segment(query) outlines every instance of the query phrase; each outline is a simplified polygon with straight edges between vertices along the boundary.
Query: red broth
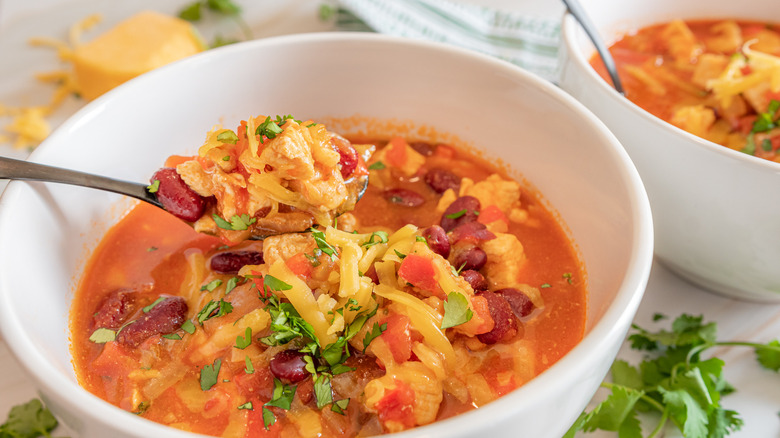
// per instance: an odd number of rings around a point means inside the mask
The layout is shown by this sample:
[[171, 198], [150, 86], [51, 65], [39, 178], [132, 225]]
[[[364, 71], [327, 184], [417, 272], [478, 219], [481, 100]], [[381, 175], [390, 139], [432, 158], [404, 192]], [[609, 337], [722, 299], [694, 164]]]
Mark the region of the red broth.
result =
[[[772, 84], [771, 77], [780, 67], [780, 28], [775, 24], [746, 21], [722, 20], [702, 20], [678, 21], [646, 27], [625, 36], [610, 47], [628, 98], [633, 102], [654, 115], [693, 134], [735, 150], [780, 163], [780, 129], [778, 123], [780, 100], [780, 84]], [[595, 55], [590, 63], [605, 80], [609, 80], [602, 62]]]
[[[469, 299], [474, 307], [474, 318], [460, 326], [446, 329], [458, 367], [442, 366], [442, 351], [430, 348], [426, 332], [413, 324], [414, 314], [385, 298], [375, 296], [379, 308], [357, 336], [364, 341], [373, 327], [381, 333], [368, 344], [350, 341], [349, 358], [341, 363], [349, 370], [338, 374], [331, 367], [327, 395], [323, 396], [323, 384], [301, 365], [302, 340], [271, 347], [260, 339], [275, 334], [269, 327], [254, 333], [234, 330], [246, 319], [264, 312], [270, 304], [260, 299], [257, 275], [243, 280], [238, 274], [215, 272], [209, 262], [217, 254], [239, 251], [264, 251], [263, 242], [247, 241], [226, 250], [218, 238], [196, 233], [188, 225], [155, 207], [139, 204], [108, 232], [92, 255], [76, 294], [71, 314], [72, 351], [79, 384], [106, 401], [150, 420], [195, 433], [231, 437], [377, 435], [411, 428], [480, 407], [518, 387], [551, 366], [583, 338], [586, 312], [586, 275], [572, 243], [553, 214], [544, 207], [541, 195], [523, 187], [519, 193], [518, 211], [504, 213], [482, 204], [475, 235], [489, 230], [496, 236], [512, 236], [522, 243], [523, 259], [505, 259], [514, 276], [512, 280], [532, 297], [495, 290], [501, 284], [492, 265], [476, 266], [490, 292], [477, 291]], [[442, 190], [470, 179], [477, 184], [491, 178], [509, 179], [498, 168], [457, 147], [393, 140], [422, 153], [423, 161], [412, 174], [372, 158], [371, 184], [351, 217], [342, 216], [341, 228], [366, 233], [387, 229], [389, 235], [410, 223], [419, 227], [417, 241], [436, 249], [438, 243], [424, 231], [443, 222], [442, 197], [453, 196]], [[428, 266], [424, 248], [393, 262], [407, 283], [402, 291], [440, 311], [444, 301], [433, 289], [426, 289], [418, 273]], [[316, 250], [286, 258], [284, 264], [309, 284], [324, 280], [332, 259]], [[476, 247], [488, 249], [488, 259], [499, 257], [488, 242], [469, 235], [452, 244], [450, 262]], [[231, 311], [221, 315], [217, 307], [199, 323], [203, 302], [231, 302]], [[123, 333], [141, 321], [150, 326], [147, 334]], [[482, 317], [493, 320], [488, 328], [472, 323]], [[103, 328], [118, 335], [112, 339], [99, 339]], [[225, 294], [231, 279], [239, 280], [237, 286]], [[446, 169], [447, 174], [430, 174], [432, 169]], [[376, 279], [377, 271], [359, 274]], [[383, 148], [387, 141], [369, 141]], [[497, 327], [512, 326], [497, 335]], [[187, 303], [186, 312], [177, 306]]]

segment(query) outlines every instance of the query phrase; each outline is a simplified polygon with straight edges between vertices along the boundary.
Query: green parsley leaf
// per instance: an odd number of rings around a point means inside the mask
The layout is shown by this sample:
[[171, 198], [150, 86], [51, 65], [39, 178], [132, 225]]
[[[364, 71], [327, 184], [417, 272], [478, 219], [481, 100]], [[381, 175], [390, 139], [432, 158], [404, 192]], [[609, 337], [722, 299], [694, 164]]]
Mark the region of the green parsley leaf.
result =
[[747, 136], [745, 145], [741, 151], [742, 152], [749, 155], [755, 155], [756, 147], [754, 135], [754, 133], [752, 132]]
[[467, 213], [467, 208], [466, 210], [465, 208], [461, 210], [450, 214], [445, 215], [445, 217], [451, 219], [455, 219], [459, 218], [463, 216]]
[[207, 303], [204, 307], [197, 315], [197, 321], [201, 324], [207, 320], [216, 317], [220, 317], [232, 312], [233, 308], [232, 303], [220, 299], [219, 301], [211, 300]]
[[267, 407], [263, 406], [262, 411], [262, 415], [265, 429], [267, 430], [276, 423], [276, 418], [272, 411], [270, 411]]
[[286, 410], [290, 409], [296, 390], [295, 386], [283, 384], [280, 380], [274, 378], [274, 389], [272, 399], [264, 405], [267, 406], [271, 406], [280, 408]]
[[36, 398], [26, 403], [18, 405], [12, 407], [8, 415], [7, 421], [0, 426], [0, 437], [5, 438], [35, 438], [43, 435], [50, 438], [50, 432], [54, 430], [58, 424], [57, 420], [48, 409], [46, 409], [40, 400]]
[[261, 137], [261, 143], [263, 142], [262, 137], [264, 136], [269, 139], [274, 139], [275, 137], [283, 132], [282, 128], [272, 120], [270, 116], [268, 116], [263, 123], [257, 126], [255, 134]]
[[136, 411], [132, 412], [137, 415], [143, 415], [150, 406], [150, 402], [145, 401], [138, 404]]
[[196, 328], [196, 327], [191, 320], [186, 320], [182, 325], [180, 328], [184, 331], [189, 334], [193, 334], [195, 332]]
[[238, 406], [237, 409], [240, 410], [253, 410], [253, 403], [250, 401]]
[[384, 231], [377, 231], [372, 233], [369, 237], [367, 241], [360, 245], [364, 247], [364, 248], [368, 248], [377, 244], [384, 243], [388, 243], [388, 233]]
[[363, 352], [365, 352], [367, 348], [374, 339], [380, 336], [383, 332], [387, 330], [387, 323], [385, 323], [380, 326], [379, 323], [375, 322], [372, 327], [370, 331], [366, 334], [363, 340], [363, 345], [364, 347]]
[[777, 127], [778, 127], [778, 121], [774, 119], [774, 116], [780, 107], [780, 101], [772, 99], [769, 104], [766, 112], [759, 113], [752, 127], [751, 134], [756, 133], [767, 132]]
[[385, 169], [386, 167], [384, 163], [380, 161], [377, 161], [368, 166], [368, 169], [373, 170], [378, 170]]
[[218, 227], [223, 229], [232, 230], [232, 226], [231, 223], [222, 218], [216, 214], [212, 214], [212, 217]]
[[257, 219], [246, 214], [239, 215], [234, 215], [231, 219], [231, 224], [232, 230], [240, 231], [248, 229], [249, 225], [254, 224], [257, 220]]
[[117, 333], [113, 330], [106, 328], [98, 328], [93, 332], [89, 338], [89, 341], [99, 344], [103, 344], [107, 342], [114, 341], [116, 337]]
[[231, 0], [206, 0], [205, 4], [210, 10], [226, 15], [233, 15], [237, 14], [241, 12], [241, 8], [235, 3]]
[[329, 404], [333, 403], [333, 398], [330, 377], [325, 374], [321, 374], [314, 380], [314, 390], [316, 402], [318, 409], [321, 409]]
[[179, 13], [178, 17], [185, 20], [193, 22], [199, 21], [202, 17], [201, 12], [201, 5], [199, 1], [197, 1], [185, 6]]
[[246, 374], [253, 374], [255, 370], [254, 369], [253, 365], [249, 356], [245, 356], [245, 370]]
[[278, 279], [270, 274], [268, 274], [263, 277], [263, 281], [264, 287], [268, 288], [272, 291], [281, 291], [288, 290], [292, 289], [292, 286], [283, 281]]
[[232, 277], [226, 282], [225, 295], [228, 295], [237, 285], [242, 283], [246, 281], [246, 279], [245, 278], [237, 277]]
[[780, 371], [780, 342], [777, 340], [773, 340], [765, 345], [772, 347], [776, 347], [776, 349], [766, 349], [768, 348], [757, 349], [756, 353], [758, 362], [764, 367], [777, 372]]
[[543, 288], [548, 288], [553, 287], [548, 283], [542, 283], [544, 284], [540, 285], [540, 288], [545, 289]]
[[200, 291], [207, 291], [211, 292], [213, 291], [222, 284], [222, 280], [218, 279], [216, 279], [204, 285], [200, 288]]
[[469, 306], [467, 298], [463, 295], [457, 292], [452, 292], [448, 294], [447, 299], [443, 304], [444, 310], [444, 314], [441, 327], [442, 330], [456, 326], [469, 321], [473, 317], [473, 313]]
[[182, 340], [181, 335], [180, 335], [176, 333], [172, 333], [170, 334], [165, 334], [160, 336], [163, 338], [173, 340]]
[[236, 144], [238, 140], [238, 137], [236, 133], [231, 130], [225, 130], [217, 135], [217, 140], [224, 143], [232, 144]]
[[159, 249], [156, 247], [152, 246], [148, 248], [147, 247], [147, 252], [151, 252], [156, 251]]
[[247, 327], [245, 331], [245, 337], [237, 336], [236, 343], [235, 347], [239, 349], [244, 349], [251, 345], [252, 341], [252, 331], [251, 327]]
[[212, 365], [206, 365], [201, 369], [200, 378], [200, 385], [202, 390], [206, 391], [212, 388], [218, 381], [218, 376], [221, 366], [221, 359], [216, 359]]
[[158, 297], [154, 302], [149, 305], [142, 308], [142, 312], [144, 313], [148, 313], [153, 308], [161, 302], [165, 300], [165, 297]]
[[397, 255], [399, 259], [403, 260], [406, 256], [405, 254], [401, 253], [396, 249], [394, 249], [395, 254]]
[[345, 412], [349, 404], [350, 400], [348, 397], [347, 399], [343, 399], [335, 401], [333, 403], [331, 407], [331, 410], [341, 415], [345, 415]]
[[337, 249], [333, 246], [327, 242], [324, 231], [318, 230], [314, 228], [310, 228], [311, 234], [318, 246], [318, 249], [332, 258], [330, 259], [335, 261], [338, 255]]
[[566, 279], [569, 284], [573, 284], [573, 277], [571, 273], [565, 273], [561, 276], [565, 279]]
[[151, 184], [147, 186], [147, 189], [149, 193], [156, 193], [159, 189], [160, 184], [160, 180], [154, 180]]

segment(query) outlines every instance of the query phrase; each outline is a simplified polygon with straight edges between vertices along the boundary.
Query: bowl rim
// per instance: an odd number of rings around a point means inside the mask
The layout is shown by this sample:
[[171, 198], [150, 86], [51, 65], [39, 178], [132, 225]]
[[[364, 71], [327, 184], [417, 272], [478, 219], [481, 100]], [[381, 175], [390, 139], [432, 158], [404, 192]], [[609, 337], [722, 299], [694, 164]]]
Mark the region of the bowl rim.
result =
[[591, 67], [583, 52], [579, 47], [578, 36], [585, 31], [582, 31], [578, 22], [570, 12], [566, 11], [563, 16], [561, 28], [561, 41], [565, 46], [564, 64], [567, 58], [576, 64], [580, 72], [584, 72], [584, 77], [589, 80], [589, 84], [596, 87], [601, 92], [599, 96], [608, 98], [617, 105], [620, 110], [626, 110], [671, 135], [678, 136], [688, 144], [703, 150], [715, 152], [724, 158], [732, 160], [775, 173], [780, 171], [780, 163], [746, 154], [695, 135], [688, 132], [652, 114], [620, 94]]
[[[87, 104], [64, 123], [31, 155], [30, 161], [45, 161], [48, 149], [70, 129], [88, 121], [94, 114], [102, 111], [103, 103], [117, 94], [129, 92], [148, 81], [173, 69], [179, 70], [211, 58], [218, 58], [228, 53], [255, 50], [259, 47], [314, 42], [350, 42], [383, 43], [404, 46], [415, 50], [444, 51], [475, 62], [482, 63], [516, 76], [540, 89], [549, 97], [574, 108], [600, 139], [605, 151], [610, 153], [622, 163], [619, 170], [626, 184], [631, 203], [632, 246], [627, 270], [612, 301], [578, 344], [546, 370], [518, 389], [490, 403], [490, 409], [477, 409], [437, 422], [393, 435], [401, 437], [423, 436], [468, 431], [477, 432], [482, 424], [511, 416], [513, 412], [536, 403], [538, 397], [546, 397], [544, 388], [553, 386], [567, 376], [567, 369], [578, 368], [600, 360], [592, 351], [604, 351], [612, 345], [616, 336], [622, 340], [624, 333], [620, 327], [628, 327], [640, 303], [649, 277], [653, 255], [653, 231], [649, 200], [637, 171], [624, 149], [604, 124], [583, 105], [554, 85], [506, 61], [452, 45], [372, 33], [352, 32], [316, 32], [273, 37], [245, 42], [210, 50], [170, 64], [131, 80]], [[69, 376], [45, 360], [39, 349], [21, 329], [22, 324], [10, 308], [10, 292], [0, 278], [0, 332], [14, 355], [44, 394], [53, 394], [61, 400], [78, 406], [79, 414], [104, 427], [111, 427], [118, 423], [124, 423], [122, 429], [140, 436], [157, 436], [175, 438], [191, 438], [204, 436], [179, 430], [132, 415], [90, 393]], [[9, 208], [20, 199], [21, 182], [11, 182], [0, 200], [0, 229], [11, 226]], [[533, 392], [536, 397], [526, 397]]]

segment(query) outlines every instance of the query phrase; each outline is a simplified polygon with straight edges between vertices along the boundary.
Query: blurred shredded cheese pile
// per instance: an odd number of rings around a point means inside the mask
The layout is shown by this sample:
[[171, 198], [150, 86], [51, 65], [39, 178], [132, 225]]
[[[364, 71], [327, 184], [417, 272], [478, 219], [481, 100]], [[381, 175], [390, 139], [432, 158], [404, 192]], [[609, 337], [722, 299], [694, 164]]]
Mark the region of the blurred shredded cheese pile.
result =
[[[741, 54], [734, 55], [720, 76], [707, 82], [707, 88], [713, 91], [716, 97], [724, 107], [728, 107], [734, 97], [743, 93], [749, 93], [748, 99], [756, 94], [763, 96], [767, 90], [775, 93], [780, 91], [780, 58], [769, 54], [749, 49], [756, 40], [745, 42]], [[760, 108], [766, 108], [770, 100], [765, 97], [766, 102], [761, 102]]]
[[46, 118], [59, 107], [68, 95], [75, 95], [88, 100], [92, 100], [129, 79], [156, 68], [204, 50], [206, 46], [193, 26], [185, 20], [151, 11], [142, 11], [121, 22], [111, 29], [88, 43], [81, 43], [82, 34], [100, 22], [100, 15], [94, 14], [80, 21], [70, 28], [67, 41], [45, 38], [32, 38], [29, 43], [35, 47], [47, 47], [55, 50], [64, 67], [60, 70], [36, 74], [36, 79], [56, 86], [49, 103], [44, 105], [12, 107], [0, 104], [0, 117], [11, 117], [11, 123], [3, 127], [0, 142], [9, 142], [16, 148], [34, 148], [50, 134], [52, 128]]

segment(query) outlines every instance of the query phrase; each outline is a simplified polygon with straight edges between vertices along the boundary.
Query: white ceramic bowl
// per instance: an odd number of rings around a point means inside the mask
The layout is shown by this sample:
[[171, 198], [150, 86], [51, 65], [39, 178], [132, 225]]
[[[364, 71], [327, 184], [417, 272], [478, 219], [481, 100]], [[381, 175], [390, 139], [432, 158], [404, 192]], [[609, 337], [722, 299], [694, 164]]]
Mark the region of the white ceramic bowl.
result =
[[[652, 261], [652, 230], [648, 199], [628, 156], [603, 124], [570, 96], [508, 63], [453, 47], [367, 34], [310, 34], [250, 42], [214, 50], [144, 75], [94, 101], [63, 125], [33, 155], [31, 160], [144, 182], [168, 155], [194, 151], [216, 121], [232, 127], [242, 118], [258, 114], [291, 114], [304, 118], [361, 116], [427, 126], [452, 134], [517, 169], [540, 190], [563, 218], [580, 250], [587, 266], [590, 297], [586, 336], [582, 342], [554, 366], [523, 387], [481, 409], [402, 434], [407, 437], [471, 437], [479, 434], [509, 438], [522, 429], [526, 436], [559, 438], [583, 409], [606, 374], [629, 327], [642, 296]], [[131, 203], [118, 196], [81, 188], [51, 184], [12, 182], [0, 202], [0, 328], [6, 342], [36, 382], [49, 406], [82, 438], [129, 437], [181, 438], [194, 436], [153, 423], [109, 405], [77, 386], [69, 351], [68, 313], [73, 292], [91, 248]]]
[[[685, 278], [716, 292], [741, 299], [780, 303], [780, 203], [776, 201], [780, 188], [780, 165], [735, 151], [692, 135], [655, 117], [619, 95], [587, 63], [596, 51], [572, 16], [566, 15], [562, 27], [563, 45], [561, 86], [595, 113], [610, 129], [625, 147], [639, 171], [651, 201], [655, 230], [655, 252], [660, 261]], [[731, 18], [780, 22], [780, 11], [775, 0], [750, 0], [738, 2], [715, 2], [704, 0], [658, 0], [654, 1], [584, 0], [583, 5], [604, 39], [610, 43], [626, 33], [651, 24], [667, 22], [676, 18]]]

